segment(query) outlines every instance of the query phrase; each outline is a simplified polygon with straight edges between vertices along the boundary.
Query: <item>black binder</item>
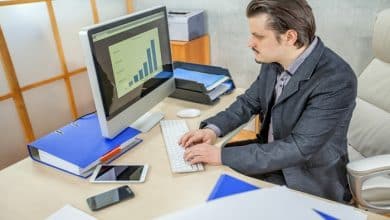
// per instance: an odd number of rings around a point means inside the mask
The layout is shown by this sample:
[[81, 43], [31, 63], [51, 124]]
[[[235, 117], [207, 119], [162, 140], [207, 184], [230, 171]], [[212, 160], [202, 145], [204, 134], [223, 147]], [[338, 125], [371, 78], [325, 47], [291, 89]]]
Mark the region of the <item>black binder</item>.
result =
[[[181, 99], [194, 102], [203, 104], [212, 105], [219, 101], [219, 97], [213, 100], [207, 95], [207, 91], [203, 84], [192, 81], [180, 79], [175, 79], [176, 89], [174, 93], [169, 96], [171, 97]], [[221, 67], [206, 65], [190, 63], [176, 61], [173, 64], [175, 69], [178, 68], [205, 73], [220, 75], [224, 75], [229, 76], [230, 79], [226, 81], [232, 83], [232, 88], [223, 94], [229, 94], [235, 89], [235, 85], [230, 75], [229, 70]]]

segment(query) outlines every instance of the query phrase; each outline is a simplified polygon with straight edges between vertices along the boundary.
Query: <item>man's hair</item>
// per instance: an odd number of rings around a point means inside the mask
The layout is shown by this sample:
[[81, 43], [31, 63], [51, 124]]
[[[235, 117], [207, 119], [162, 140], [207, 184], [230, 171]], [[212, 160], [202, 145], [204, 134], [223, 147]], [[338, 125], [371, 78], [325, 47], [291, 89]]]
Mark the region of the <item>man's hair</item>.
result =
[[277, 35], [277, 40], [280, 41], [280, 34], [283, 34], [290, 29], [297, 31], [297, 40], [294, 45], [298, 48], [300, 48], [305, 45], [309, 45], [313, 41], [315, 37], [315, 32], [316, 28], [314, 16], [310, 7], [306, 0], [252, 0], [247, 7], [246, 14], [248, 18], [256, 16], [260, 14], [268, 14], [268, 27], [272, 30], [276, 31]]

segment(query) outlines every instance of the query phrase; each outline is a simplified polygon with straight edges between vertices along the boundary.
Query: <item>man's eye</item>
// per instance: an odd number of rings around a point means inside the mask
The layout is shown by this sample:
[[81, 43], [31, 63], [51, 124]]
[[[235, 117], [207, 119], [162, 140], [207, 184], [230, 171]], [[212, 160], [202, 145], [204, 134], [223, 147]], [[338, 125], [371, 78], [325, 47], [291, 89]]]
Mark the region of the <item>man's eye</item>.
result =
[[254, 35], [255, 38], [259, 40], [261, 40], [265, 37], [263, 36], [262, 36]]

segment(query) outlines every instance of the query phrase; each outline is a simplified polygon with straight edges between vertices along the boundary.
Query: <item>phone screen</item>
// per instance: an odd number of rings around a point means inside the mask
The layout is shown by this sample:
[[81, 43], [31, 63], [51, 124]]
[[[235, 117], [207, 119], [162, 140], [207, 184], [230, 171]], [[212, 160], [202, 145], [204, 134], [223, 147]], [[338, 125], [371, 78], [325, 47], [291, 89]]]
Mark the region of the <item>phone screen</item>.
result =
[[88, 206], [89, 206], [91, 210], [95, 211], [103, 208], [116, 203], [120, 202], [120, 201], [134, 197], [134, 193], [131, 190], [127, 185], [120, 187], [91, 197], [87, 199]]
[[130, 166], [124, 165], [102, 165], [96, 176], [95, 181], [135, 181], [140, 180], [144, 168], [145, 167], [141, 165], [133, 166], [135, 165]]

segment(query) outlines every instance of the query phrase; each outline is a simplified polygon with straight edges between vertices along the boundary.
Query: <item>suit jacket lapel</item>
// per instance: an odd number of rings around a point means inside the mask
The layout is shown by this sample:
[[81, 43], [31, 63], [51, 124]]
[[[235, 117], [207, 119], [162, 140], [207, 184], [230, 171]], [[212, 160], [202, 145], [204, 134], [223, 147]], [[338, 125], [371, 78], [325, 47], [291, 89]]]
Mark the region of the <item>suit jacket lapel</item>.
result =
[[266, 101], [268, 107], [269, 105], [272, 100], [274, 92], [274, 88], [276, 81], [277, 72], [275, 70], [274, 72], [270, 72], [267, 84], [266, 97]]
[[274, 106], [275, 106], [281, 103], [290, 97], [299, 90], [300, 82], [303, 81], [310, 79], [316, 66], [317, 65], [322, 54], [325, 48], [320, 38], [316, 47], [310, 55], [305, 60], [290, 79], [286, 86], [283, 90], [280, 96]]

